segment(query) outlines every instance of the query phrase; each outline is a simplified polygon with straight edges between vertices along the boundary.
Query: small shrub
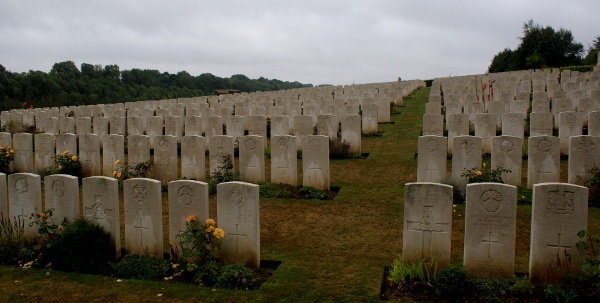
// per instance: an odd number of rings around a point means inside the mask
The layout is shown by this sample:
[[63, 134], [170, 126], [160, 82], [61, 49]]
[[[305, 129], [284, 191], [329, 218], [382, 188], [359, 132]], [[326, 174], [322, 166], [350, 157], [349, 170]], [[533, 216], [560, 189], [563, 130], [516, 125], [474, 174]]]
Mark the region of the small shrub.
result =
[[4, 132], [8, 132], [12, 134], [19, 133], [29, 133], [33, 134], [37, 133], [37, 129], [36, 129], [35, 125], [31, 125], [25, 124], [19, 121], [11, 120], [4, 124], [0, 130], [0, 131]]
[[113, 173], [113, 177], [121, 181], [131, 178], [142, 178], [146, 176], [151, 170], [153, 166], [153, 161], [149, 160], [139, 163], [133, 166], [124, 165], [120, 160], [115, 160], [116, 169]]
[[246, 290], [250, 290], [254, 288], [255, 284], [255, 278], [253, 270], [244, 266], [243, 264], [235, 263], [233, 264], [228, 264], [224, 265], [218, 275], [215, 286], [220, 288], [235, 289]]
[[350, 145], [348, 142], [335, 138], [329, 138], [329, 155], [330, 159], [347, 159], [356, 158], [356, 155], [350, 152]]
[[209, 190], [209, 194], [215, 194], [217, 186], [219, 183], [235, 181], [240, 181], [240, 172], [233, 172], [233, 161], [232, 156], [228, 154], [221, 157], [222, 166], [216, 171], [211, 174], [208, 182]]
[[399, 289], [410, 288], [416, 285], [421, 285], [433, 287], [432, 283], [435, 279], [437, 270], [437, 263], [434, 258], [431, 263], [426, 263], [425, 260], [420, 260], [414, 263], [409, 263], [405, 261], [400, 257], [394, 260], [393, 264], [389, 271], [389, 280], [397, 284]]
[[530, 281], [528, 277], [529, 276], [525, 276], [521, 278], [515, 277], [513, 277], [513, 285], [509, 287], [509, 291], [513, 294], [519, 297], [524, 297], [529, 296], [533, 294], [534, 286]]
[[555, 302], [571, 302], [578, 297], [578, 293], [574, 286], [575, 286], [576, 276], [571, 271], [571, 256], [567, 254], [566, 250], [565, 248], [563, 259], [557, 254], [557, 261], [554, 269], [551, 263], [546, 270], [546, 278], [547, 284], [544, 290], [544, 294], [547, 300]]
[[588, 202], [589, 206], [596, 207], [600, 207], [600, 168], [596, 167], [594, 167], [589, 171], [592, 174], [592, 178], [589, 180], [587, 185], [589, 189], [589, 195]]
[[577, 243], [577, 248], [580, 249], [582, 248], [587, 250], [590, 249], [591, 251], [592, 258], [588, 258], [580, 263], [580, 268], [583, 273], [587, 283], [596, 288], [600, 288], [600, 253], [596, 249], [595, 244], [600, 244], [600, 237], [592, 238], [586, 230], [581, 230], [577, 235], [582, 239], [587, 238], [587, 243], [585, 240]]
[[510, 173], [512, 170], [505, 169], [501, 166], [494, 169], [489, 168], [485, 162], [481, 170], [474, 168], [464, 171], [461, 175], [461, 177], [467, 177], [469, 183], [477, 183], [490, 182], [503, 183], [502, 176], [501, 178], [502, 173]]
[[453, 264], [441, 269], [436, 275], [434, 282], [435, 295], [453, 300], [464, 298], [468, 294], [472, 284], [468, 281], [466, 271], [462, 264]]
[[496, 302], [500, 303], [504, 302], [499, 297], [507, 293], [510, 286], [510, 280], [502, 278], [492, 278], [490, 279], [481, 279], [475, 281], [475, 286], [481, 291], [486, 294], [485, 298], [486, 302]]
[[80, 273], [95, 274], [107, 274], [111, 272], [112, 264], [115, 260], [115, 249], [112, 243], [110, 234], [99, 225], [85, 219], [81, 218], [66, 226], [57, 244], [53, 250], [55, 253], [51, 260], [53, 268], [64, 271], [71, 271]]
[[299, 189], [299, 192], [304, 195], [307, 199], [316, 200], [325, 200], [327, 197], [327, 193], [324, 191], [316, 189], [312, 187], [303, 187]]
[[180, 240], [181, 253], [178, 257], [195, 264], [200, 265], [216, 260], [218, 256], [219, 243], [218, 239], [223, 238], [224, 234], [223, 230], [215, 227], [215, 221], [212, 219], [208, 219], [203, 223], [199, 221], [193, 215], [186, 218], [186, 230], [178, 235], [177, 236]]
[[81, 163], [79, 159], [76, 155], [72, 154], [67, 150], [60, 154], [55, 157], [55, 167], [51, 170], [50, 174], [66, 174], [78, 177], [78, 178], [82, 178], [82, 167]]
[[9, 168], [10, 162], [14, 161], [14, 151], [11, 146], [0, 146], [0, 173], [2, 173], [6, 174], [10, 173]]
[[171, 264], [167, 261], [162, 259], [158, 259], [145, 255], [141, 256], [137, 255], [130, 255], [125, 257], [116, 265], [116, 273], [118, 278], [149, 280], [163, 280], [164, 277], [170, 276], [170, 272], [172, 268]]
[[523, 186], [519, 186], [518, 188], [517, 199], [517, 203], [520, 205], [532, 205], [532, 190], [528, 189], [528, 188]]
[[22, 254], [22, 250], [26, 250], [27, 242], [24, 236], [24, 221], [17, 217], [16, 216], [12, 222], [9, 217], [4, 217], [4, 213], [0, 212], [0, 264], [7, 265], [17, 265], [20, 259], [20, 255]]

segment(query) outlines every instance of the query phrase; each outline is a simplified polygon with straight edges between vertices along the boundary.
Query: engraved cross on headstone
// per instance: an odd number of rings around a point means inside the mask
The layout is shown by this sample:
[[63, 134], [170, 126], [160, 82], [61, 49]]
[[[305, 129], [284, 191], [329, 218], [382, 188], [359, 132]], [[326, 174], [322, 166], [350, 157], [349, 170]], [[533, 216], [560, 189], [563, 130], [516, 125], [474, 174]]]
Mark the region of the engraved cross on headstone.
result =
[[560, 254], [560, 249], [563, 248], [566, 250], [571, 248], [571, 246], [561, 245], [560, 241], [561, 233], [557, 233], [557, 243], [556, 245], [552, 244], [547, 244], [547, 247], [550, 248], [556, 248], [557, 250], [557, 256], [561, 255]]
[[310, 181], [315, 182], [317, 181], [317, 178], [318, 174], [321, 175], [321, 169], [320, 167], [316, 167], [311, 165], [311, 167], [309, 167], [309, 170], [308, 177]]
[[140, 245], [143, 246], [143, 232], [144, 230], [149, 231], [149, 227], [144, 227], [142, 223], [142, 217], [140, 217], [139, 220], [139, 225], [137, 226], [134, 225], [133, 228], [140, 231]]
[[421, 221], [407, 221], [408, 225], [408, 230], [413, 231], [417, 231], [421, 232], [422, 239], [421, 248], [422, 258], [426, 258], [433, 257], [432, 252], [432, 238], [434, 233], [446, 233], [445, 229], [448, 223], [436, 223], [433, 217], [433, 206], [423, 206], [423, 213]]
[[236, 232], [234, 233], [229, 233], [230, 236], [234, 236], [235, 237], [236, 247], [236, 253], [239, 253], [239, 237], [246, 237], [246, 234], [242, 234], [238, 233], [238, 224], [236, 224]]
[[488, 259], [491, 259], [491, 245], [492, 243], [499, 244], [499, 241], [497, 240], [492, 240], [491, 233], [492, 233], [491, 230], [488, 234], [488, 235], [487, 239], [482, 239], [482, 242], [488, 244]]
[[588, 179], [588, 175], [592, 175], [588, 168], [588, 166], [587, 164], [583, 166], [583, 170], [579, 172], [578, 173], [579, 177], [585, 184]]
[[426, 169], [426, 175], [428, 179], [429, 180], [433, 180], [434, 176], [437, 177], [438, 173], [438, 169], [434, 167], [433, 168], [433, 163], [434, 162], [430, 161], [427, 168]]
[[286, 161], [282, 160], [280, 160], [279, 162], [278, 160], [277, 170], [280, 175], [280, 180], [278, 181], [284, 182], [286, 174], [285, 173], [287, 169], [290, 169], [290, 167], [286, 165]]

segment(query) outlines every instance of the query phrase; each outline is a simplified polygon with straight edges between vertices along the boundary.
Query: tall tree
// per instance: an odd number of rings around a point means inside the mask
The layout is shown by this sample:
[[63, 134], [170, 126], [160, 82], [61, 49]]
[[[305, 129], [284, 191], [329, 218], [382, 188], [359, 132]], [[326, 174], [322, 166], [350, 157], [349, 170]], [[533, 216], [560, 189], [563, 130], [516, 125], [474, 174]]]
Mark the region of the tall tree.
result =
[[592, 44], [588, 47], [588, 51], [586, 56], [582, 62], [586, 65], [597, 65], [598, 61], [598, 52], [600, 52], [600, 36], [596, 36]]
[[[557, 31], [550, 26], [543, 26], [534, 22], [532, 19], [523, 24], [523, 35], [520, 39], [520, 45], [511, 53], [506, 49], [497, 54], [492, 60], [487, 72], [496, 72], [537, 68], [552, 67], [558, 67], [581, 64], [584, 52], [584, 48], [582, 44], [575, 41], [571, 31], [561, 28]], [[507, 59], [510, 64], [505, 64]]]

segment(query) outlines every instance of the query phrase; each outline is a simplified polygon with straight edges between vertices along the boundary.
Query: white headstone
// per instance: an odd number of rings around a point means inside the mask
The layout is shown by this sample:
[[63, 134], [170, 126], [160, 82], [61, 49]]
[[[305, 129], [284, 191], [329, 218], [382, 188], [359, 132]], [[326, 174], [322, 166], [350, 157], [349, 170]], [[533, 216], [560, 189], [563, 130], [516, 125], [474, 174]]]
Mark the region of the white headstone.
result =
[[183, 178], [204, 181], [206, 177], [205, 174], [205, 138], [200, 136], [186, 136], [182, 137], [181, 146], [181, 177]]
[[209, 218], [208, 184], [200, 181], [188, 180], [171, 181], [168, 185], [169, 213], [169, 242], [172, 247], [177, 247], [182, 239], [176, 236], [186, 230], [186, 218], [193, 215], [202, 222]]
[[576, 243], [582, 240], [577, 235], [580, 230], [587, 230], [588, 214], [588, 191], [586, 187], [562, 183], [545, 183], [533, 185], [533, 198], [529, 262], [529, 276], [531, 281], [536, 284], [546, 282], [547, 271], [551, 265], [554, 271], [559, 257], [563, 265], [568, 254], [571, 261], [570, 270], [574, 273], [580, 272], [579, 263], [586, 258], [585, 250], [577, 248]]
[[515, 186], [497, 183], [475, 183], [467, 185], [465, 220], [464, 253], [464, 265], [468, 274], [478, 278], [491, 278], [498, 277], [509, 278], [514, 275], [516, 228], [517, 190]]
[[417, 182], [440, 182], [446, 178], [447, 138], [438, 136], [420, 136], [418, 140], [418, 154], [417, 177]]
[[508, 173], [502, 173], [501, 176], [504, 183], [516, 186], [521, 186], [522, 155], [523, 138], [511, 136], [497, 136], [492, 138], [491, 168], [494, 169], [501, 167], [511, 171]]
[[273, 136], [271, 139], [271, 183], [279, 183], [288, 184], [293, 186], [297, 186], [297, 152], [295, 146], [295, 138], [292, 136]]
[[404, 219], [403, 230], [403, 240], [402, 259], [407, 262], [414, 263], [424, 260], [429, 263], [435, 258], [438, 268], [442, 268], [450, 264], [451, 240], [453, 204], [453, 191], [452, 186], [436, 183], [406, 183], [405, 188]]
[[128, 254], [136, 254], [140, 255], [147, 254], [156, 258], [162, 258], [163, 254], [163, 235], [161, 182], [157, 180], [142, 178], [133, 178], [123, 181], [124, 210], [125, 226], [125, 247]]
[[221, 242], [220, 257], [223, 262], [228, 263], [242, 263], [256, 268], [260, 268], [260, 223], [259, 200], [259, 185], [240, 182], [226, 182], [217, 185], [217, 218], [218, 226], [225, 231], [225, 235]]
[[312, 187], [321, 190], [329, 190], [330, 186], [329, 155], [329, 138], [325, 136], [305, 136], [302, 140], [302, 156], [303, 178], [303, 187]]
[[124, 137], [121, 135], [112, 134], [110, 135], [105, 135], [102, 140], [103, 147], [102, 162], [102, 169], [103, 175], [108, 177], [113, 176], [113, 172], [117, 169], [116, 161], [118, 160], [125, 165], [124, 142]]
[[265, 181], [264, 145], [265, 137], [250, 135], [248, 136], [239, 137], [239, 150], [240, 180], [248, 182], [259, 183]]
[[79, 183], [77, 177], [69, 175], [59, 174], [55, 174], [53, 175], [48, 175], [44, 177], [45, 193], [45, 209], [54, 209], [53, 214], [53, 219], [55, 224], [62, 224], [62, 222], [70, 223], [80, 216]]
[[537, 136], [528, 138], [528, 168], [527, 185], [529, 189], [533, 188], [533, 185], [538, 183], [559, 182], [560, 172], [560, 140], [558, 137], [548, 136]]
[[177, 143], [177, 137], [168, 135], [163, 136], [156, 136], [155, 139], [156, 145], [154, 149], [154, 155], [155, 179], [159, 180], [164, 184], [169, 184], [167, 183], [178, 179], [178, 166]]
[[38, 231], [38, 225], [29, 226], [29, 216], [32, 214], [37, 214], [42, 212], [41, 187], [41, 179], [39, 175], [28, 173], [17, 173], [8, 175], [8, 192], [9, 210], [8, 217], [12, 220], [16, 218], [24, 223], [24, 237], [31, 238], [39, 236]]

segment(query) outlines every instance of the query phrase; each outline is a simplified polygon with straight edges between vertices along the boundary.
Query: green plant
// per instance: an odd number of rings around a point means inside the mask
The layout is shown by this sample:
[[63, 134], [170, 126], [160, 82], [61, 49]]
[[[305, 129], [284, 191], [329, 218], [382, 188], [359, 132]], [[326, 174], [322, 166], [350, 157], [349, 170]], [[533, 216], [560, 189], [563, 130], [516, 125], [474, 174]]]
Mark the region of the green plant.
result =
[[546, 271], [546, 278], [547, 284], [544, 290], [544, 292], [546, 299], [559, 303], [570, 302], [575, 299], [578, 295], [575, 285], [576, 276], [571, 271], [571, 265], [572, 259], [565, 249], [563, 252], [564, 256], [562, 259], [558, 253], [555, 269], [550, 263]]
[[221, 157], [221, 162], [222, 164], [217, 171], [213, 172], [210, 176], [208, 183], [209, 189], [209, 194], [213, 194], [216, 193], [216, 189], [218, 184], [220, 183], [234, 181], [240, 181], [240, 172], [234, 172], [233, 167], [234, 167], [233, 162], [232, 156], [228, 154]]
[[329, 138], [329, 155], [330, 159], [351, 159], [356, 158], [360, 156], [350, 152], [350, 143], [337, 138]]
[[437, 263], [435, 259], [430, 262], [426, 262], [423, 258], [414, 263], [405, 262], [399, 255], [399, 258], [394, 260], [393, 264], [389, 271], [389, 280], [397, 284], [399, 289], [410, 288], [416, 285], [421, 285], [431, 287], [433, 287], [432, 283], [435, 279], [437, 270]]
[[24, 236], [24, 221], [19, 217], [15, 217], [13, 223], [8, 216], [4, 218], [4, 214], [0, 211], [0, 264], [9, 265], [17, 265], [23, 250], [26, 250], [27, 242]]
[[327, 198], [327, 194], [325, 191], [319, 190], [309, 186], [307, 186], [299, 189], [299, 193], [305, 195], [307, 199], [316, 200], [323, 200]]
[[81, 218], [65, 226], [63, 231], [56, 244], [48, 250], [46, 259], [51, 262], [53, 268], [63, 271], [93, 274], [109, 274], [112, 268], [112, 264], [115, 260], [115, 249], [112, 243], [110, 234], [99, 225], [83, 218]]
[[149, 280], [163, 280], [164, 277], [171, 276], [172, 266], [168, 261], [161, 259], [157, 259], [147, 255], [127, 255], [116, 266], [116, 274], [118, 278]]
[[512, 278], [513, 284], [509, 287], [509, 291], [513, 294], [520, 297], [523, 297], [532, 295], [535, 287], [531, 282], [527, 275], [523, 277], [519, 278], [520, 277], [514, 277]]
[[596, 249], [595, 244], [600, 243], [600, 237], [591, 237], [587, 230], [581, 230], [577, 235], [582, 239], [587, 238], [587, 243], [585, 240], [577, 243], [577, 249], [591, 249], [592, 258], [588, 258], [580, 263], [580, 268], [584, 275], [587, 282], [591, 285], [596, 288], [600, 288], [600, 255]]
[[532, 203], [532, 195], [533, 191], [524, 186], [520, 186], [518, 187], [517, 198], [517, 203], [520, 205], [531, 205]]
[[37, 133], [37, 129], [36, 129], [35, 125], [31, 125], [25, 124], [19, 121], [14, 120], [10, 120], [4, 124], [0, 130], [0, 131], [4, 132], [8, 132], [12, 134], [19, 133], [29, 133], [33, 134]]
[[137, 164], [133, 166], [128, 166], [123, 164], [120, 159], [115, 161], [116, 168], [113, 172], [113, 177], [119, 180], [119, 184], [122, 185], [122, 181], [131, 178], [142, 178], [146, 176], [151, 170], [154, 163], [150, 160], [145, 161]]
[[218, 240], [224, 236], [224, 230], [215, 227], [215, 221], [209, 218], [203, 223], [199, 221], [193, 215], [186, 218], [186, 230], [176, 236], [180, 239], [181, 253], [176, 255], [187, 262], [195, 264], [198, 266], [217, 259], [218, 255], [219, 244]]
[[485, 162], [482, 169], [473, 168], [465, 171], [461, 174], [461, 177], [467, 177], [468, 183], [477, 183], [490, 182], [503, 183], [502, 177], [502, 173], [510, 173], [511, 170], [506, 169], [501, 166], [499, 166], [494, 169], [489, 168]]
[[232, 264], [228, 264], [224, 265], [218, 275], [215, 286], [220, 288], [235, 289], [246, 290], [250, 290], [254, 288], [255, 284], [255, 278], [253, 270], [244, 266], [243, 264], [237, 263]]
[[14, 151], [11, 146], [0, 146], [0, 173], [8, 174], [10, 172], [9, 169], [10, 162], [14, 161]]
[[486, 302], [497, 302], [499, 303], [504, 302], [500, 298], [500, 296], [505, 295], [508, 291], [511, 282], [509, 279], [501, 278], [493, 278], [489, 279], [479, 279], [474, 282], [475, 286], [481, 291], [486, 294], [485, 298]]
[[51, 170], [50, 174], [66, 174], [75, 176], [81, 179], [82, 175], [81, 171], [82, 169], [81, 163], [79, 159], [76, 155], [72, 154], [67, 150], [60, 154], [55, 157], [55, 167]]
[[472, 286], [467, 277], [466, 270], [462, 264], [454, 264], [443, 268], [437, 273], [434, 282], [435, 295], [453, 300], [464, 298]]

